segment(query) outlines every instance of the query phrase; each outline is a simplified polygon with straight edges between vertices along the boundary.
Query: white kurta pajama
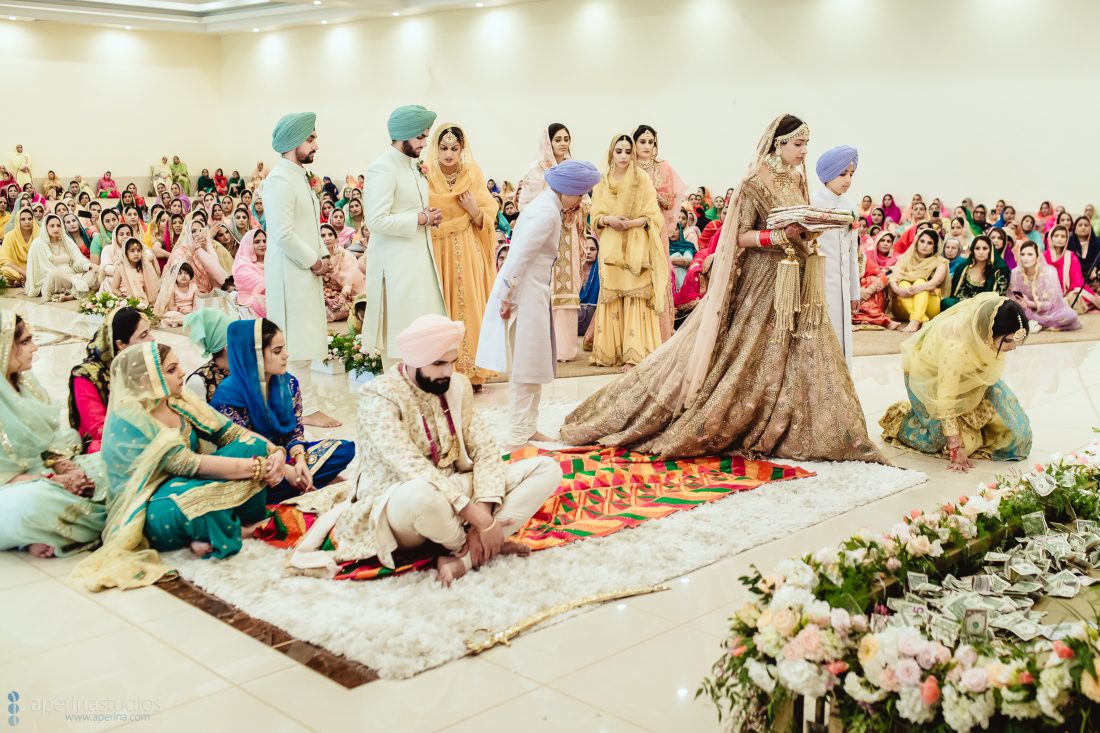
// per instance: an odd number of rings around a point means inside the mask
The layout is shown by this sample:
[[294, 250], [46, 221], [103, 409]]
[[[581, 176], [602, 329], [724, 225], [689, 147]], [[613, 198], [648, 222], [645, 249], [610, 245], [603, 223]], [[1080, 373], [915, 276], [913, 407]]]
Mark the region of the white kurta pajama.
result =
[[362, 332], [363, 344], [379, 351], [388, 364], [400, 359], [395, 338], [420, 316], [432, 314], [447, 315], [428, 228], [418, 224], [419, 213], [428, 207], [429, 195], [427, 178], [420, 172], [417, 161], [390, 146], [369, 168], [365, 176], [363, 203], [370, 239], [366, 278], [367, 305]]
[[[841, 347], [850, 372], [853, 365], [852, 319], [851, 302], [860, 300], [860, 278], [858, 258], [858, 233], [852, 229], [831, 229], [822, 233], [818, 240], [819, 251], [825, 255], [825, 287], [829, 316]], [[837, 195], [824, 186], [812, 195], [812, 206], [853, 211], [856, 210], [845, 197]]]
[[281, 157], [264, 183], [263, 196], [267, 228], [268, 246], [264, 267], [268, 319], [275, 323], [284, 332], [291, 361], [290, 371], [298, 378], [308, 413], [314, 408], [310, 364], [310, 360], [323, 360], [327, 353], [327, 321], [321, 278], [310, 271], [311, 267], [328, 253], [320, 238], [319, 204], [309, 184], [305, 168]]
[[[551, 280], [554, 263], [558, 255], [562, 226], [562, 204], [557, 194], [548, 188], [525, 207], [517, 221], [507, 258], [496, 278], [485, 312], [476, 362], [478, 366], [495, 371], [509, 373], [512, 416], [510, 443], [516, 445], [527, 442], [537, 430], [538, 404], [542, 386], [555, 379], [555, 342], [551, 311]], [[505, 324], [498, 312], [504, 299], [514, 303], [511, 319]]]

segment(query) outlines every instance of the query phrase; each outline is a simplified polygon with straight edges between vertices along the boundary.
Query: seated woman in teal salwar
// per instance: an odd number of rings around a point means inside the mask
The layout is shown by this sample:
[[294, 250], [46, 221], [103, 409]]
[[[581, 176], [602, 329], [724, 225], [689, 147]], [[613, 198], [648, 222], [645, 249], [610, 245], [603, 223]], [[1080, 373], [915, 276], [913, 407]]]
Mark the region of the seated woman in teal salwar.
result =
[[1001, 380], [1005, 354], [1020, 346], [1028, 335], [1028, 320], [1019, 304], [994, 293], [982, 293], [966, 300], [937, 317], [929, 326], [902, 344], [902, 362], [909, 401], [893, 404], [880, 421], [884, 441], [932, 455], [949, 455], [949, 471], [966, 472], [973, 468], [970, 457], [1007, 461], [1023, 460], [1031, 451], [1033, 436], [1029, 420], [1010, 388]]
[[287, 372], [288, 354], [284, 335], [273, 322], [266, 319], [235, 321], [228, 326], [227, 347], [230, 375], [219, 384], [210, 405], [240, 426], [258, 434], [287, 451], [287, 462], [283, 470], [283, 480], [268, 492], [268, 503], [276, 503], [301, 493], [329, 485], [351, 462], [356, 454], [354, 441], [329, 439], [313, 442], [306, 441], [302, 419], [302, 400], [297, 380]]
[[[254, 525], [265, 519], [266, 487], [281, 481], [284, 450], [235, 425], [183, 388], [185, 375], [178, 359], [167, 346], [148, 343], [126, 348], [113, 361], [111, 379], [112, 388], [102, 452], [109, 474], [108, 521], [103, 537], [104, 546], [74, 569], [74, 581], [91, 591], [112, 587], [128, 588], [151, 584], [170, 570], [159, 562], [156, 552], [188, 548], [202, 557], [224, 558], [237, 553]], [[217, 447], [213, 454], [201, 454], [202, 440]]]
[[102, 460], [98, 455], [80, 455], [81, 438], [72, 428], [61, 423], [61, 411], [30, 372], [36, 348], [30, 327], [11, 310], [3, 310], [0, 315], [0, 437], [4, 438], [0, 454], [0, 550], [21, 548], [38, 557], [65, 556], [97, 544], [106, 519], [102, 498], [107, 483]]

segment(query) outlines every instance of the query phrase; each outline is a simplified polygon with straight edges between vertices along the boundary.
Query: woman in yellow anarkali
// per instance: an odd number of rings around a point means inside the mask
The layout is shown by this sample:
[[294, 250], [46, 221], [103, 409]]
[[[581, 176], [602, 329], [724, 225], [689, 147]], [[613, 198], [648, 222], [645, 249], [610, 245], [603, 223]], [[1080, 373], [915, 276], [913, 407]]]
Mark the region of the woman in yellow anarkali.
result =
[[457, 364], [459, 371], [469, 378], [477, 392], [492, 373], [474, 365], [485, 307], [495, 278], [494, 257], [495, 238], [494, 229], [498, 208], [487, 189], [485, 176], [473, 158], [467, 135], [459, 126], [449, 123], [438, 126], [429, 146], [427, 174], [430, 206], [442, 210], [442, 223], [432, 230], [433, 249], [448, 313], [451, 319], [464, 322], [466, 329]]
[[664, 312], [669, 280], [669, 265], [662, 233], [663, 218], [651, 178], [636, 165], [633, 138], [622, 133], [612, 140], [608, 155], [608, 171], [592, 193], [591, 224], [599, 240], [600, 294], [595, 314], [592, 363], [603, 366], [635, 366], [661, 345], [660, 315]]

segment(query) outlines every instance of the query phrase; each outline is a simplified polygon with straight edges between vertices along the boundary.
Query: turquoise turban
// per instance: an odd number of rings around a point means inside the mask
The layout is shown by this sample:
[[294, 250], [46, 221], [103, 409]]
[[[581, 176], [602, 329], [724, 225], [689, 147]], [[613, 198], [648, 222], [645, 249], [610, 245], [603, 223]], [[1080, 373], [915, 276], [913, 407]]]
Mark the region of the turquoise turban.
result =
[[396, 141], [410, 140], [419, 136], [433, 125], [437, 117], [435, 113], [420, 105], [407, 105], [395, 109], [391, 114], [387, 123], [390, 139]]
[[185, 332], [193, 344], [203, 349], [203, 357], [207, 358], [225, 349], [227, 344], [227, 329], [232, 320], [227, 314], [220, 310], [211, 308], [203, 308], [186, 315], [183, 322]]
[[831, 149], [822, 154], [816, 165], [816, 172], [822, 183], [826, 184], [844, 174], [850, 165], [858, 166], [858, 152], [856, 148], [850, 146], [842, 145]]
[[590, 192], [601, 179], [601, 175], [596, 167], [592, 163], [570, 159], [550, 169], [545, 172], [545, 181], [552, 190], [562, 195], [580, 196]]
[[294, 149], [306, 141], [309, 136], [316, 128], [316, 114], [311, 112], [290, 113], [281, 118], [274, 128], [272, 135], [272, 148], [281, 155]]

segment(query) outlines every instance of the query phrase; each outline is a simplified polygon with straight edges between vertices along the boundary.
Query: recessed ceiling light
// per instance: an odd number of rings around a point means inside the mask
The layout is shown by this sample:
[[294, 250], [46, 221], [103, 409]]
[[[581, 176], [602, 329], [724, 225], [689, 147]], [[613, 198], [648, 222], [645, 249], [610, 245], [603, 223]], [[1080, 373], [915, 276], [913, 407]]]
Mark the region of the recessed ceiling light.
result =
[[475, 7], [480, 8], [484, 7], [484, 3], [480, 2], [479, 2], [477, 3], [476, 3]]
[[318, 6], [322, 4], [321, 0], [313, 0], [313, 5]]
[[13, 21], [15, 21], [19, 19], [15, 16], [8, 16], [8, 20]]
[[328, 21], [327, 20], [323, 20], [319, 23], [321, 23], [321, 25], [327, 25]]
[[259, 28], [253, 28], [252, 31], [253, 33], [257, 33], [259, 32]]
[[124, 26], [124, 29], [130, 31], [128, 30], [132, 30], [132, 26], [128, 25]]
[[395, 11], [392, 13], [393, 17], [398, 17], [400, 16], [400, 12]]

